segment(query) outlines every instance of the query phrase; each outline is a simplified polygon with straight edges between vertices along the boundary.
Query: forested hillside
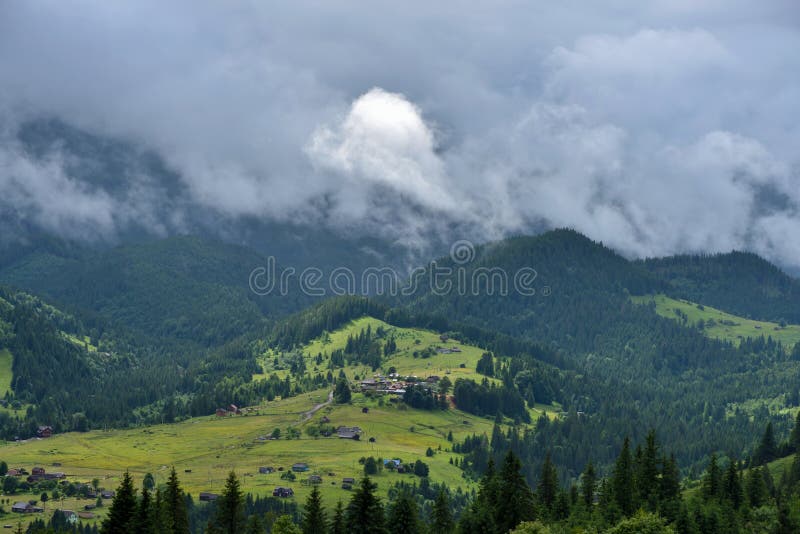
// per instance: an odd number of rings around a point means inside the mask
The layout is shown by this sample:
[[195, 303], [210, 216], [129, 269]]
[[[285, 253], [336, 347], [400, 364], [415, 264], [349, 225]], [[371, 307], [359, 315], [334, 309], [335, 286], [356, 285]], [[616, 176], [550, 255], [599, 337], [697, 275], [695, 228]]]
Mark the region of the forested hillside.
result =
[[638, 263], [663, 281], [672, 296], [716, 307], [731, 313], [753, 319], [775, 322], [784, 322], [800, 324], [800, 282], [753, 253], [732, 252], [727, 254], [696, 256], [683, 255], [642, 261]]

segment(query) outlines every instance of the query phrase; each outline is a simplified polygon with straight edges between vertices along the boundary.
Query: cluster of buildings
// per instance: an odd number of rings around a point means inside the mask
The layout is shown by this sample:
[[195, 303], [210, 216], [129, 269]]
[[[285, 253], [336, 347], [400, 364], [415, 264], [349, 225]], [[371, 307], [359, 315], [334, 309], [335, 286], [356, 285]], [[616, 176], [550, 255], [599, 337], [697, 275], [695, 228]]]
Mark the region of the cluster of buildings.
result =
[[360, 381], [360, 388], [362, 392], [372, 391], [381, 394], [387, 394], [400, 396], [406, 393], [407, 389], [415, 385], [429, 386], [435, 384], [440, 380], [440, 376], [434, 375], [430, 376], [423, 380], [415, 376], [400, 377], [397, 373], [393, 373], [387, 376], [378, 375]]
[[62, 480], [66, 478], [66, 474], [62, 472], [57, 472], [47, 473], [43, 467], [34, 467], [29, 476], [27, 471], [23, 468], [12, 468], [7, 471], [6, 476], [16, 477], [21, 476], [28, 475], [26, 479], [28, 483], [34, 483], [43, 480]]
[[232, 415], [238, 415], [242, 414], [242, 410], [234, 404], [230, 404], [225, 408], [217, 408], [215, 411], [215, 415], [218, 417], [226, 417]]

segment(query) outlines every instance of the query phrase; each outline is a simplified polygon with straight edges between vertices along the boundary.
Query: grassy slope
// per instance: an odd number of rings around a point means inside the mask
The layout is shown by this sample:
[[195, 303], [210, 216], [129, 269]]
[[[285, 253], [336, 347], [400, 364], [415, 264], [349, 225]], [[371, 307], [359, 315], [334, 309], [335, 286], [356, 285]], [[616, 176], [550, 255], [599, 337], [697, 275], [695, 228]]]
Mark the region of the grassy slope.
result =
[[[450, 338], [446, 343], [441, 341], [438, 333], [424, 329], [395, 327], [373, 317], [362, 317], [329, 334], [325, 342], [321, 336], [303, 347], [307, 369], [312, 373], [326, 372], [329, 354], [336, 349], [344, 349], [348, 335], [356, 336], [362, 330], [370, 326], [373, 332], [380, 326], [386, 330], [387, 336], [394, 335], [397, 347], [396, 353], [385, 359], [382, 368], [384, 374], [391, 367], [395, 367], [398, 374], [406, 376], [413, 375], [424, 378], [431, 375], [448, 376], [453, 383], [458, 377], [480, 381], [485, 377], [475, 371], [478, 360], [485, 351], [481, 348], [461, 343]], [[415, 358], [412, 353], [416, 352], [431, 347], [459, 347], [462, 352], [446, 354], [437, 353], [429, 358]], [[359, 364], [346, 367], [345, 373], [351, 380], [357, 376], [361, 378], [368, 377], [378, 373], [367, 366]], [[546, 405], [537, 405], [536, 409], [531, 410], [531, 416], [534, 420], [544, 413], [551, 417], [556, 417], [561, 407]], [[254, 375], [254, 379], [262, 378], [273, 372], [272, 361], [274, 355], [270, 353], [263, 358], [264, 374]], [[318, 367], [313, 359], [319, 354], [323, 355], [323, 362]], [[289, 371], [277, 370], [277, 374], [283, 378]]]
[[[57, 469], [68, 473], [72, 480], [88, 481], [98, 477], [105, 488], [115, 488], [122, 472], [128, 468], [138, 482], [146, 472], [153, 472], [158, 483], [165, 482], [170, 466], [175, 465], [184, 488], [196, 496], [201, 491], [220, 491], [228, 472], [233, 469], [239, 474], [244, 490], [258, 494], [270, 494], [276, 485], [293, 486], [298, 502], [302, 502], [310, 489], [300, 482], [313, 472], [323, 475], [322, 493], [327, 505], [333, 506], [337, 500], [348, 500], [350, 493], [340, 488], [342, 477], [359, 477], [363, 471], [358, 458], [371, 455], [384, 458], [400, 458], [408, 464], [420, 458], [429, 465], [431, 480], [466, 489], [472, 486], [448, 460], [459, 455], [447, 452], [452, 444], [445, 439], [449, 431], [457, 442], [472, 434], [490, 433], [494, 421], [455, 410], [425, 412], [355, 394], [351, 406], [326, 406], [305, 422], [302, 414], [327, 398], [326, 389], [283, 400], [278, 400], [251, 409], [249, 415], [225, 418], [205, 417], [170, 425], [160, 425], [136, 429], [62, 434], [49, 439], [10, 443], [0, 448], [0, 457], [14, 467], [50, 466], [54, 461], [63, 464]], [[315, 369], [314, 356], [344, 347], [347, 337], [370, 325], [374, 331], [379, 325], [394, 333], [399, 351], [384, 362], [384, 368], [395, 366], [399, 373], [423, 377], [450, 371], [450, 378], [484, 378], [475, 372], [475, 366], [484, 350], [451, 340], [445, 346], [460, 346], [462, 353], [435, 355], [427, 359], [413, 358], [413, 351], [443, 345], [437, 333], [418, 329], [397, 328], [365, 316], [330, 334], [328, 341], [314, 340], [304, 348], [309, 372]], [[256, 441], [278, 426], [285, 437], [288, 426], [302, 430], [325, 416], [329, 417], [332, 425], [358, 425], [366, 432], [361, 441], [341, 440], [337, 438], [309, 438], [304, 432], [299, 440]], [[295, 462], [308, 462], [312, 470], [292, 482], [281, 480], [278, 473], [260, 475], [257, 468], [263, 465], [288, 468]], [[382, 494], [396, 480], [413, 480], [412, 476], [383, 472], [375, 478]], [[359, 365], [346, 368], [348, 377], [372, 375], [371, 369]], [[531, 414], [536, 418], [541, 412], [557, 418], [557, 406], [538, 406]], [[89, 501], [69, 501], [64, 508], [79, 509]], [[265, 371], [272, 373], [272, 355], [264, 358]], [[442, 451], [429, 458], [424, 455], [428, 447]], [[11, 498], [20, 501], [39, 496], [18, 496]], [[318, 370], [324, 372], [328, 363], [323, 362]], [[362, 407], [370, 407], [367, 414], [362, 413]], [[376, 437], [376, 443], [369, 443], [369, 437]]]
[[[421, 459], [430, 465], [430, 479], [466, 489], [472, 484], [461, 478], [461, 471], [448, 462], [455, 455], [447, 452], [451, 444], [445, 438], [450, 430], [458, 441], [470, 433], [491, 433], [492, 422], [456, 410], [428, 412], [406, 409], [392, 405], [379, 406], [377, 402], [356, 394], [353, 405], [325, 407], [304, 423], [301, 414], [326, 397], [327, 391], [319, 391], [254, 408], [250, 415], [224, 418], [204, 417], [170, 425], [161, 425], [137, 429], [63, 434], [49, 439], [10, 443], [0, 448], [0, 457], [14, 467], [50, 466], [54, 461], [63, 464], [56, 469], [67, 473], [71, 480], [89, 481], [98, 477], [105, 488], [115, 488], [122, 472], [129, 468], [138, 483], [146, 472], [153, 472], [158, 483], [165, 482], [170, 465], [175, 465], [184, 488], [196, 496], [199, 491], [220, 491], [227, 473], [233, 468], [241, 478], [244, 490], [260, 494], [269, 494], [276, 485], [287, 485], [294, 488], [300, 503], [310, 490], [300, 481], [314, 472], [323, 475], [322, 493], [327, 505], [333, 505], [338, 500], [347, 500], [350, 493], [340, 488], [341, 477], [359, 477], [363, 471], [358, 458], [372, 455], [385, 458], [399, 458], [408, 463]], [[284, 432], [289, 425], [301, 429], [316, 422], [324, 415], [329, 416], [333, 425], [359, 425], [366, 433], [361, 441], [326, 438], [313, 439], [303, 434], [299, 440], [256, 441], [257, 437], [268, 434], [277, 426]], [[299, 476], [295, 482], [280, 480], [279, 473], [260, 475], [257, 467], [264, 465], [288, 468], [295, 462], [307, 462], [312, 470]], [[375, 477], [382, 494], [393, 481], [414, 479], [410, 476], [384, 472]], [[429, 459], [424, 455], [428, 446], [436, 450], [441, 446], [442, 450]], [[11, 500], [24, 500], [37, 497], [16, 495]], [[368, 414], [361, 413], [364, 406], [370, 407]], [[369, 443], [368, 437], [376, 437], [376, 443]]]
[[655, 303], [657, 314], [670, 319], [681, 320], [674, 310], [679, 310], [687, 316], [690, 324], [695, 324], [702, 318], [705, 322], [712, 318], [716, 324], [712, 327], [703, 329], [704, 334], [713, 338], [730, 341], [738, 344], [740, 340], [748, 337], [755, 338], [763, 336], [771, 336], [774, 340], [779, 341], [790, 349], [800, 340], [800, 325], [789, 325], [782, 327], [776, 323], [746, 319], [705, 305], [701, 310], [698, 304], [689, 301], [674, 299], [663, 295], [632, 297], [635, 302], [642, 304]]

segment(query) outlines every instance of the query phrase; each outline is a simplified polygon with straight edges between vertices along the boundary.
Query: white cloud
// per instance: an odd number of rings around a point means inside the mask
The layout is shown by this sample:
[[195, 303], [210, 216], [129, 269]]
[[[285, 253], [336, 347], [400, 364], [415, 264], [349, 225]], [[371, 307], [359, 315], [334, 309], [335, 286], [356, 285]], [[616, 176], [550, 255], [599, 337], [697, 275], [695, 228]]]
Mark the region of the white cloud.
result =
[[0, 4], [0, 104], [3, 118], [53, 114], [90, 131], [128, 139], [156, 150], [180, 174], [183, 188], [173, 220], [163, 220], [158, 188], [143, 177], [125, 176], [136, 185], [121, 197], [77, 183], [60, 165], [37, 162], [15, 163], [15, 176], [27, 175], [28, 184], [0, 175], [0, 192], [49, 229], [103, 228], [108, 235], [138, 219], [160, 234], [184, 225], [183, 210], [199, 209], [234, 220], [241, 216], [327, 223], [350, 231], [369, 232], [416, 246], [429, 233], [444, 235], [452, 226], [474, 238], [494, 238], [547, 224], [573, 226], [632, 255], [749, 248], [798, 267], [800, 256], [789, 235], [800, 210], [796, 147], [800, 138], [800, 56], [789, 52], [800, 47], [796, 4], [793, 0], [636, 3], [564, 1], [543, 6], [516, 2], [477, 1], [469, 7], [438, 3], [399, 4], [383, 1], [348, 8], [327, 2], [239, 4], [143, 1], [125, 4], [88, 0], [70, 3], [42, 0]]

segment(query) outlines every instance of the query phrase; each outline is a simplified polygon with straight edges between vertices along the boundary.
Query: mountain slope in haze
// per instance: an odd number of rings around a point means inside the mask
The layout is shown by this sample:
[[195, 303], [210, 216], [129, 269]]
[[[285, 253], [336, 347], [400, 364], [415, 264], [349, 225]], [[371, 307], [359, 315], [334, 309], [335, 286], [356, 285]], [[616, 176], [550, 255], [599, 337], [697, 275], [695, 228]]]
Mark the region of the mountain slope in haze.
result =
[[740, 316], [766, 321], [800, 324], [800, 281], [788, 275], [774, 265], [754, 254], [742, 252], [733, 252], [725, 254], [694, 256], [685, 255], [646, 260], [639, 263], [664, 282], [671, 296], [709, 305]]
[[92, 311], [115, 323], [151, 336], [195, 341], [204, 346], [221, 344], [235, 337], [264, 327], [268, 322], [306, 305], [311, 301], [300, 292], [293, 292], [286, 296], [257, 296], [250, 291], [249, 278], [252, 270], [265, 265], [265, 258], [248, 249], [193, 237], [177, 237], [105, 249], [77, 249], [68, 254], [45, 251], [33, 252], [0, 270], [0, 282], [42, 295], [69, 306]]

